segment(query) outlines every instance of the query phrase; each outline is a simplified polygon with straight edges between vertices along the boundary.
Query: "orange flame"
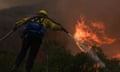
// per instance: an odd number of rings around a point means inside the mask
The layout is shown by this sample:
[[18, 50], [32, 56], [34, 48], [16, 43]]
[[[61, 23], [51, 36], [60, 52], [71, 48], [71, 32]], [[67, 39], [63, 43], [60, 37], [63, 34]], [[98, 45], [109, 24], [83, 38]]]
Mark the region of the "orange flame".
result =
[[120, 61], [120, 54], [118, 54], [114, 56], [111, 58], [119, 59]]
[[108, 37], [105, 33], [105, 27], [104, 23], [100, 22], [88, 22], [88, 24], [84, 17], [80, 17], [80, 19], [77, 23], [75, 27], [75, 32], [74, 36], [77, 40], [81, 40], [81, 41], [89, 46], [90, 45], [95, 45], [93, 44], [97, 45], [112, 44], [114, 42], [115, 42], [116, 39]]

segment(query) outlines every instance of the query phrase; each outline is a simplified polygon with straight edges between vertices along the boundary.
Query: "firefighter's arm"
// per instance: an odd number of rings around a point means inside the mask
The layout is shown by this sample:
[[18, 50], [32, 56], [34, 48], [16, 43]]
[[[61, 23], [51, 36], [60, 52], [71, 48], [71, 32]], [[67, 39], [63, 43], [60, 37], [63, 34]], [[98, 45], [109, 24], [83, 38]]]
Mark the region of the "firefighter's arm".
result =
[[25, 24], [25, 22], [29, 19], [31, 18], [29, 17], [25, 17], [25, 18], [17, 20], [13, 29], [13, 31], [15, 31], [20, 27]]
[[67, 33], [69, 32], [60, 24], [50, 19], [47, 19], [43, 21], [47, 22], [46, 23], [47, 27], [53, 30], [57, 30], [55, 31], [61, 30]]

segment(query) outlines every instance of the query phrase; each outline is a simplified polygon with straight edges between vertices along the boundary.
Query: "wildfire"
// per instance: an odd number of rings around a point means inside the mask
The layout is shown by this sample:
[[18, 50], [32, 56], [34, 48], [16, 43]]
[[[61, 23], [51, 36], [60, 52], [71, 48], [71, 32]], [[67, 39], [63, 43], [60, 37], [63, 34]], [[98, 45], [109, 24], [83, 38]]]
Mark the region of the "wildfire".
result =
[[87, 22], [87, 19], [86, 21], [84, 17], [80, 17], [80, 19], [77, 23], [75, 27], [75, 32], [74, 36], [76, 39], [81, 41], [89, 46], [94, 45], [94, 44], [97, 45], [112, 44], [114, 42], [115, 42], [116, 39], [108, 37], [105, 33], [105, 27], [104, 23], [100, 22]]
[[111, 58], [119, 59], [120, 61], [120, 54], [118, 54], [114, 56]]

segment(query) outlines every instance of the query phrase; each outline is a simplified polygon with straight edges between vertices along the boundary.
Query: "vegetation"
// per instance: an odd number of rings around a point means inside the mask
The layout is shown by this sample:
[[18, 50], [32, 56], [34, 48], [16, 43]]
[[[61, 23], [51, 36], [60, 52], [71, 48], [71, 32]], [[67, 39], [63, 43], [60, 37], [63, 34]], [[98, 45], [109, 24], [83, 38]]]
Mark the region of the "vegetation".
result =
[[[45, 51], [46, 51], [47, 55], [47, 57], [46, 61], [43, 62], [39, 64], [35, 63], [34, 68], [33, 67], [32, 72], [120, 72], [120, 61], [116, 59], [110, 59], [112, 60], [107, 59], [107, 58], [104, 54], [100, 48], [94, 46], [93, 49], [98, 55], [106, 64], [106, 68], [98, 68], [95, 64], [95, 63], [92, 59], [87, 56], [87, 54], [81, 53], [75, 56], [73, 56], [68, 52], [66, 51], [64, 47], [58, 44], [56, 43], [58, 42], [52, 41], [45, 41], [43, 44], [42, 49], [40, 50]], [[2, 51], [1, 49], [0, 54], [0, 72], [10, 72], [10, 68], [14, 62], [17, 55], [13, 53], [6, 51]], [[23, 62], [23, 63], [19, 69], [18, 72], [25, 72], [25, 62]], [[48, 47], [51, 46], [52, 48]]]

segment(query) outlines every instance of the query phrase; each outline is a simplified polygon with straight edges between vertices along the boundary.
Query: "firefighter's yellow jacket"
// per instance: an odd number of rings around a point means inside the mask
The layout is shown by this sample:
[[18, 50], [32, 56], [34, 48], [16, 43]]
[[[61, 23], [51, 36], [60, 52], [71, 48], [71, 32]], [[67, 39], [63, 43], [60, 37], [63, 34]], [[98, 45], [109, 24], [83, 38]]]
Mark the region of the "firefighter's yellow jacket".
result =
[[[48, 28], [54, 30], [62, 30], [62, 26], [59, 24], [55, 22], [49, 18], [48, 17], [37, 19], [37, 16], [34, 16], [34, 18], [30, 20], [34, 21], [35, 20], [36, 22], [36, 18], [39, 23], [41, 21], [45, 28]], [[16, 26], [17, 28], [25, 24], [25, 22], [31, 18], [32, 17], [26, 17], [22, 19], [20, 19], [17, 21], [16, 22], [15, 28]]]

